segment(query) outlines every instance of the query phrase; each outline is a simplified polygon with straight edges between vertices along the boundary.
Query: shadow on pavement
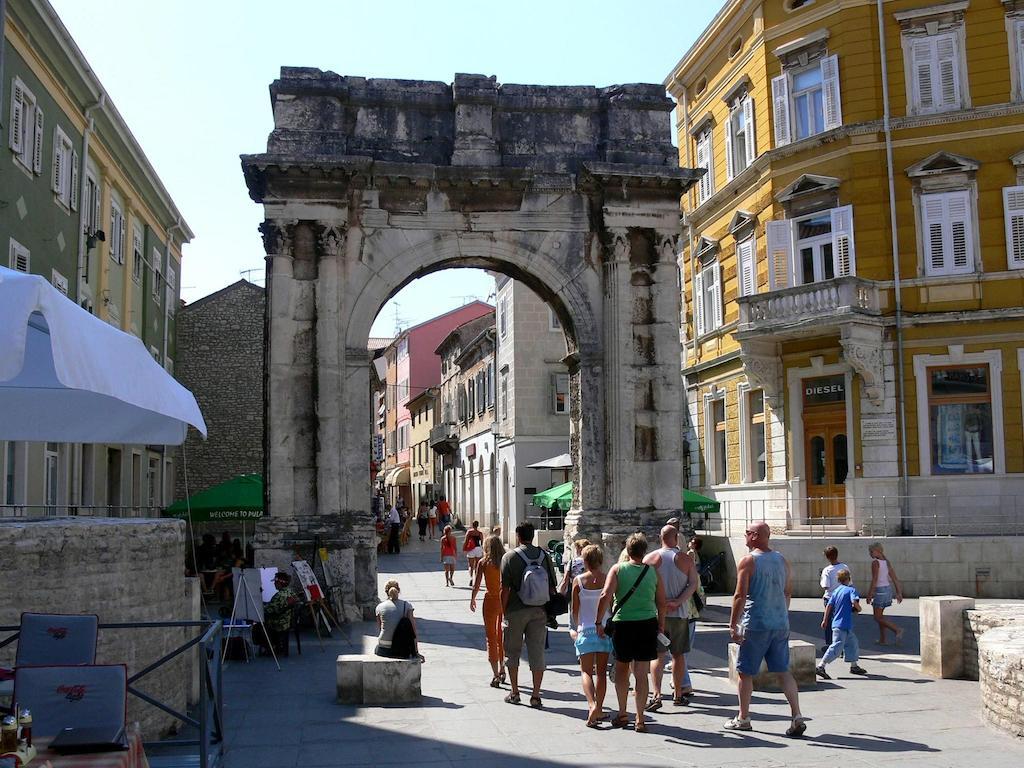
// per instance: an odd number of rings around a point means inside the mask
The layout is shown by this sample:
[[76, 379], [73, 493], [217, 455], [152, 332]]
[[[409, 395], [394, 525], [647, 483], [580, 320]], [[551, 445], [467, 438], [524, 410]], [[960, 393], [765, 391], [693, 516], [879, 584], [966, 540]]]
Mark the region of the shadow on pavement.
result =
[[851, 733], [846, 735], [836, 734], [823, 734], [815, 736], [813, 740], [813, 746], [824, 746], [841, 749], [876, 752], [923, 752], [934, 753], [942, 752], [923, 743], [874, 734]]

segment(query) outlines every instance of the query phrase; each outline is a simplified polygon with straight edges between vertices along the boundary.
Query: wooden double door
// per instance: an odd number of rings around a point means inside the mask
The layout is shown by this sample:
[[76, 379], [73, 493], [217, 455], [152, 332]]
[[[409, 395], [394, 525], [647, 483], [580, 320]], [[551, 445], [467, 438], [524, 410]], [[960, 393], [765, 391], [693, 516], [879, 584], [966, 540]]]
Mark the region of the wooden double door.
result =
[[804, 427], [804, 453], [806, 465], [807, 491], [807, 515], [809, 523], [820, 522], [845, 517], [846, 480], [849, 472], [847, 431], [845, 407], [805, 410], [803, 417]]

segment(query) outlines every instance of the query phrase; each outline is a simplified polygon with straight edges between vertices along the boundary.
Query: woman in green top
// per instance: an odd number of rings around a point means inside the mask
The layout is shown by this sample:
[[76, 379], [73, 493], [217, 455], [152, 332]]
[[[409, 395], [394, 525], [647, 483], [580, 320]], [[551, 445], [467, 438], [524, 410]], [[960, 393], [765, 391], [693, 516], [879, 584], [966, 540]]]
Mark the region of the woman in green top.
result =
[[[627, 706], [631, 671], [635, 680], [636, 732], [645, 733], [644, 708], [647, 702], [650, 662], [657, 658], [659, 647], [658, 634], [664, 632], [666, 601], [663, 587], [657, 571], [641, 562], [649, 546], [644, 534], [638, 532], [629, 536], [626, 543], [627, 562], [616, 564], [609, 570], [596, 615], [601, 616], [613, 601], [615, 631], [612, 640], [616, 658], [615, 685], [619, 708], [618, 714], [612, 723], [613, 727], [623, 727], [628, 723]], [[598, 625], [598, 635], [604, 637], [603, 626]]]

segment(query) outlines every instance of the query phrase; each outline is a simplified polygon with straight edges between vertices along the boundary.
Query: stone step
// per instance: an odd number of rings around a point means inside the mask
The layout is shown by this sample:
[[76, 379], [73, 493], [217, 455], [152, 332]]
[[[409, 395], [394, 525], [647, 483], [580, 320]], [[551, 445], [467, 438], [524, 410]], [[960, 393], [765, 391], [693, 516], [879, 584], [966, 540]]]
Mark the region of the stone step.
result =
[[820, 537], [824, 536], [837, 538], [856, 537], [860, 535], [858, 531], [851, 531], [844, 525], [798, 525], [787, 529], [785, 535], [791, 537]]

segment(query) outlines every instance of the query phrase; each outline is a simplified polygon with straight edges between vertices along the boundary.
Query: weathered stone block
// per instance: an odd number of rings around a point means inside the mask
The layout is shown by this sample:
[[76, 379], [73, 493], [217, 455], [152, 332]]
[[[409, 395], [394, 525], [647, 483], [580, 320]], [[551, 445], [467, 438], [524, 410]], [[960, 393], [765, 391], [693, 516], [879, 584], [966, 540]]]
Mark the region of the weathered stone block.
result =
[[[815, 670], [815, 649], [813, 643], [797, 640], [789, 640], [790, 662], [789, 670], [794, 676], [800, 689], [815, 689], [817, 685]], [[781, 687], [779, 683], [778, 675], [767, 671], [766, 663], [762, 662], [761, 669], [754, 678], [754, 691], [780, 691]], [[739, 676], [736, 666], [739, 650], [739, 645], [731, 642], [728, 647], [729, 675], [730, 682], [734, 685], [738, 684]]]
[[363, 704], [372, 705], [402, 703], [419, 703], [421, 699], [421, 664], [420, 660], [390, 659], [370, 654], [338, 655], [336, 662], [337, 672], [337, 702], [344, 704]]
[[1024, 675], [1024, 627], [1017, 624], [994, 629], [984, 634], [978, 642], [982, 714], [986, 722], [1014, 736], [1024, 737], [1024, 712], [1020, 699]]
[[974, 608], [975, 602], [973, 598], [946, 596], [922, 597], [919, 602], [921, 660], [922, 673], [939, 678], [959, 678], [964, 673], [963, 647], [963, 614], [965, 610]]

